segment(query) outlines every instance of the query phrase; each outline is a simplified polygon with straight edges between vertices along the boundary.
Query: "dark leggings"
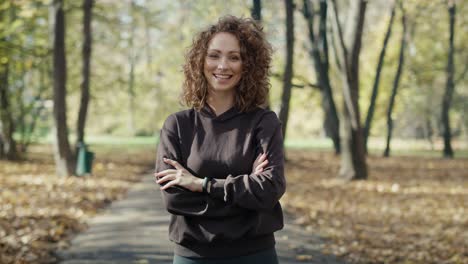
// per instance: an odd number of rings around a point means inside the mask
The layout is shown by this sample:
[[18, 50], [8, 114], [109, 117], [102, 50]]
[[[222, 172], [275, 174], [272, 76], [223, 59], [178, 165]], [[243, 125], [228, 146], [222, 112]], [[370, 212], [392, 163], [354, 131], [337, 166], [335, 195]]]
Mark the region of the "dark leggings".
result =
[[261, 251], [250, 255], [230, 258], [213, 259], [195, 258], [190, 258], [174, 255], [173, 264], [240, 264], [238, 263], [247, 264], [278, 264], [277, 254], [275, 248], [273, 248]]

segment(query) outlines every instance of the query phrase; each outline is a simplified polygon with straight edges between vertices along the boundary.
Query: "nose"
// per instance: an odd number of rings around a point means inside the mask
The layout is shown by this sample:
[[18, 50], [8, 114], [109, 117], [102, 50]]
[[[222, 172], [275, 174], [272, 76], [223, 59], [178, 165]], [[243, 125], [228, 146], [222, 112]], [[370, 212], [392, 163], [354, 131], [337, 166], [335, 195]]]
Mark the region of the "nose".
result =
[[225, 58], [221, 58], [223, 59], [220, 59], [218, 64], [217, 67], [220, 70], [226, 69], [227, 67], [227, 63]]

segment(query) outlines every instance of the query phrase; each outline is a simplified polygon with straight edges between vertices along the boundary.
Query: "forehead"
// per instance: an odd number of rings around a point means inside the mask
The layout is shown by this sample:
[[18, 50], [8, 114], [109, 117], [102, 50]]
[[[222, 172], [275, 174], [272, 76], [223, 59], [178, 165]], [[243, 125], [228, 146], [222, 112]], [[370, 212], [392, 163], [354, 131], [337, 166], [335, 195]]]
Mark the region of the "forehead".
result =
[[214, 35], [210, 41], [208, 47], [208, 49], [214, 49], [222, 51], [240, 51], [240, 47], [239, 42], [236, 36], [230, 33], [226, 32], [219, 32]]

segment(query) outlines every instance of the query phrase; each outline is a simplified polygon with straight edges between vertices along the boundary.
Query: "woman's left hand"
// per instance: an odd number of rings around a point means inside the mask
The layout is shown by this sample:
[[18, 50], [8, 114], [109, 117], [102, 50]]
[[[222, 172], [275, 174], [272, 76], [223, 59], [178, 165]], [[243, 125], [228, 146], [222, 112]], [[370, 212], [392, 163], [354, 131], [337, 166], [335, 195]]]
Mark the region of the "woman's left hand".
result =
[[202, 192], [203, 179], [194, 176], [187, 170], [176, 161], [169, 159], [164, 158], [163, 161], [168, 164], [174, 167], [176, 169], [168, 169], [154, 174], [156, 179], [156, 183], [161, 184], [168, 182], [160, 188], [163, 190], [165, 190], [170, 187], [176, 185], [180, 186], [195, 192]]

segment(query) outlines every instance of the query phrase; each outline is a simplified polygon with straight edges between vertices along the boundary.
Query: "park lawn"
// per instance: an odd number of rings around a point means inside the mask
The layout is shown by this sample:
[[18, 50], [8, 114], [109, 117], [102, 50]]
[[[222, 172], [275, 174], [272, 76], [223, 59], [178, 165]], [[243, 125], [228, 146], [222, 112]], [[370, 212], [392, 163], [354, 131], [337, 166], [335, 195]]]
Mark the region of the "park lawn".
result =
[[[467, 263], [468, 222], [466, 208], [468, 201], [468, 158], [449, 160], [429, 157], [405, 156], [405, 150], [400, 150], [399, 156], [386, 159], [371, 155], [368, 159], [370, 176], [368, 181], [343, 182], [336, 178], [339, 167], [339, 159], [321, 142], [311, 142], [312, 149], [288, 145], [286, 170], [287, 190], [281, 201], [285, 209], [300, 215], [299, 222], [326, 238], [325, 252], [340, 256], [353, 263]], [[21, 162], [0, 161], [0, 263], [49, 263], [55, 260], [53, 253], [55, 249], [67, 246], [72, 236], [85, 229], [87, 220], [112, 201], [124, 197], [126, 190], [146, 172], [153, 168], [156, 140], [147, 138], [132, 140], [120, 139], [116, 141], [112, 139], [91, 141], [90, 149], [97, 153], [92, 177], [71, 177], [66, 179], [55, 176], [50, 144], [33, 146], [29, 155]]]

